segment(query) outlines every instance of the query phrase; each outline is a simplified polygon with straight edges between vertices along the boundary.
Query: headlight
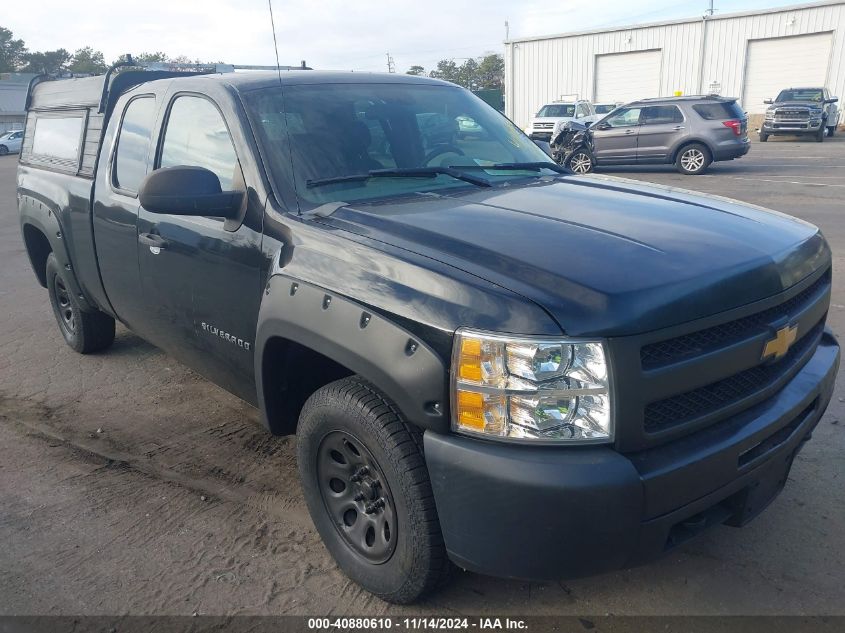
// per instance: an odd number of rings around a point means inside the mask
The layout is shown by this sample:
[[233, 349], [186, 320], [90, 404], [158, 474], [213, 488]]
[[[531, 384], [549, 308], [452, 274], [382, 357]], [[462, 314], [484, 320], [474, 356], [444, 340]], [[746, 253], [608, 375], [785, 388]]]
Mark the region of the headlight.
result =
[[531, 125], [529, 125], [524, 129], [524, 133], [527, 135], [529, 135], [532, 133], [533, 129]]
[[463, 433], [507, 440], [542, 441], [552, 443], [597, 443], [613, 441], [612, 399], [605, 348], [602, 342], [559, 339], [518, 338], [459, 329], [455, 339], [452, 366], [452, 425], [454, 430]]
[[765, 114], [765, 118], [768, 119], [773, 119], [775, 115], [775, 110], [773, 109], [768, 109]]

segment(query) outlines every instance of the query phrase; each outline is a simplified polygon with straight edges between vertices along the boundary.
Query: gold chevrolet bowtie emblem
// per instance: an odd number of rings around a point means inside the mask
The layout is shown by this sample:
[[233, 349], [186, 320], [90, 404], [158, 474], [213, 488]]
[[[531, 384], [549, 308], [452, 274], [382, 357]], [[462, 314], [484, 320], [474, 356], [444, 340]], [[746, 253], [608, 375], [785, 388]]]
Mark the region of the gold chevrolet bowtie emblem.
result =
[[785, 355], [788, 351], [791, 345], [796, 341], [798, 326], [787, 326], [778, 330], [774, 339], [767, 342], [763, 351], [762, 360], [772, 356], [777, 359]]

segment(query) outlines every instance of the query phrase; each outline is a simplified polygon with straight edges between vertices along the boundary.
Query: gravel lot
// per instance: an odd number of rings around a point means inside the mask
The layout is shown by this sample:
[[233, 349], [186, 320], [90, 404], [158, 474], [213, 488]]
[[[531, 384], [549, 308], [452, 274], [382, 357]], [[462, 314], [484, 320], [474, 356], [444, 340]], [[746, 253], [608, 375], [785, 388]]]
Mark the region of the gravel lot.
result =
[[[646, 567], [574, 581], [541, 584], [506, 581], [460, 572], [449, 588], [412, 609], [389, 606], [356, 587], [336, 569], [311, 524], [296, 480], [294, 439], [268, 437], [259, 425], [257, 412], [122, 328], [109, 353], [82, 357], [63, 345], [44, 290], [35, 283], [20, 237], [15, 202], [16, 156], [0, 157], [0, 316], [4, 325], [0, 349], [0, 614], [272, 614], [367, 615], [416, 613], [463, 614], [845, 614], [845, 549], [840, 545], [845, 528], [845, 426], [842, 383], [813, 440], [798, 457], [784, 492], [760, 518], [742, 530], [720, 527], [668, 557]], [[842, 283], [845, 247], [845, 137], [838, 136], [819, 145], [781, 137], [753, 147], [747, 158], [715, 165], [707, 176], [684, 177], [664, 167], [604, 172], [727, 196], [791, 213], [822, 227], [834, 249], [836, 280], [829, 322], [837, 332], [845, 332], [845, 287]]]

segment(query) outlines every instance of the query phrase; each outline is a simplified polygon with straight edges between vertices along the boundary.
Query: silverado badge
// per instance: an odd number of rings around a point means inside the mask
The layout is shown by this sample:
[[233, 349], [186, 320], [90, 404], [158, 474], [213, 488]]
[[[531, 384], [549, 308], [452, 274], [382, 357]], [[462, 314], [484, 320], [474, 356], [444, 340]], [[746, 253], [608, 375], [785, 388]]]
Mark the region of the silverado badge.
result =
[[784, 356], [788, 351], [791, 345], [795, 342], [797, 335], [797, 326], [785, 326], [777, 331], [774, 339], [768, 341], [763, 349], [762, 359], [772, 356], [776, 359]]

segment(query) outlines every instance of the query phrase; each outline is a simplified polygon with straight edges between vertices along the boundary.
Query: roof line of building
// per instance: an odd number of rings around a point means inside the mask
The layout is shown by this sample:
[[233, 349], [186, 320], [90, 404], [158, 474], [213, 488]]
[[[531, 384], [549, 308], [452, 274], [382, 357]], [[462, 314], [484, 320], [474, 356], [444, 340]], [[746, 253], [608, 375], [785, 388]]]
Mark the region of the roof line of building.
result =
[[756, 15], [781, 13], [819, 7], [841, 5], [845, 4], [845, 0], [820, 0], [816, 2], [757, 10], [717, 15], [686, 18], [662, 21], [601, 28], [579, 31], [509, 39], [503, 43], [506, 45], [525, 42], [574, 37], [594, 34], [634, 30], [639, 29], [691, 23], [698, 23], [704, 20], [711, 21], [728, 19]]

